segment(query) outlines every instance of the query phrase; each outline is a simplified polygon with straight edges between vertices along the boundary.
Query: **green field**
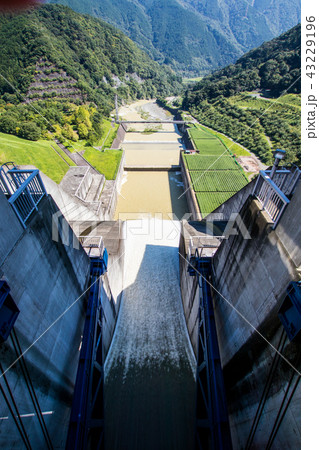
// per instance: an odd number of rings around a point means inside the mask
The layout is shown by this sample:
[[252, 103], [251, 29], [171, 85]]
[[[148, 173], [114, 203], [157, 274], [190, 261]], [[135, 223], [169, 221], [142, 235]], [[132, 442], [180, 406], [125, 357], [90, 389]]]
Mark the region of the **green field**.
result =
[[185, 159], [187, 164], [188, 169], [193, 171], [212, 170], [235, 170], [239, 168], [239, 166], [235, 159], [229, 154], [226, 154], [222, 156], [198, 155], [185, 155]]
[[236, 192], [242, 188], [247, 184], [247, 180], [243, 173], [239, 170], [235, 170], [227, 171], [229, 170], [222, 171], [208, 170], [210, 171], [195, 172], [191, 171], [190, 173], [193, 189], [197, 192]]
[[118, 167], [120, 163], [122, 155], [122, 150], [106, 150], [102, 152], [92, 148], [88, 148], [85, 152], [83, 156], [101, 173], [105, 175], [106, 179], [111, 180], [115, 178], [117, 173]]
[[200, 124], [199, 128], [211, 135], [218, 137], [222, 142], [230, 151], [233, 155], [238, 156], [250, 156], [250, 152], [247, 150], [242, 146], [231, 139], [222, 134], [217, 131], [211, 129], [201, 125]]
[[[13, 162], [18, 165], [32, 165], [36, 167], [58, 184], [60, 182], [70, 167], [74, 164], [56, 145], [53, 141], [40, 140], [36, 142], [22, 139], [8, 134], [0, 133], [0, 164], [7, 162]], [[105, 175], [106, 179], [114, 179], [122, 156], [122, 151], [116, 150], [107, 150], [101, 152], [92, 148], [87, 148], [83, 156], [100, 172]], [[61, 159], [51, 146], [54, 146], [58, 153], [62, 155], [69, 165]]]
[[200, 210], [204, 218], [208, 214], [213, 211], [235, 194], [234, 192], [197, 192], [196, 196]]
[[56, 149], [54, 141], [48, 141], [40, 140], [36, 142], [22, 139], [8, 134], [0, 133], [0, 164], [11, 161], [19, 165], [33, 165], [40, 169], [44, 173], [57, 183], [61, 181], [63, 177], [66, 173], [69, 167], [55, 152], [50, 145], [54, 145]]
[[[273, 161], [272, 150], [280, 148], [286, 151], [285, 164], [300, 164], [300, 138], [301, 134], [300, 109], [301, 99], [299, 94], [289, 94], [276, 98], [267, 98], [259, 97], [252, 93], [240, 93], [226, 98], [219, 97], [210, 103], [202, 104], [190, 109], [191, 114], [202, 124], [210, 128], [204, 128], [207, 134], [215, 134], [229, 149], [235, 156], [248, 156], [247, 149], [259, 157], [264, 164], [270, 165]], [[197, 125], [197, 129], [204, 127]], [[213, 130], [218, 130], [218, 134]]]
[[296, 108], [301, 109], [301, 94], [287, 94], [282, 96], [277, 99], [271, 99], [260, 97], [254, 97], [252, 93], [242, 93], [237, 95], [230, 98], [233, 103], [243, 107], [265, 110], [271, 106], [274, 107], [280, 107], [280, 105], [284, 105], [283, 112], [287, 112], [287, 105], [292, 107], [294, 111]]
[[184, 160], [190, 175], [192, 186], [194, 190], [201, 213], [204, 217], [213, 211], [246, 185], [248, 181], [241, 166], [237, 163], [231, 151], [227, 147], [225, 142], [205, 128], [198, 125], [189, 129], [189, 134], [200, 154], [184, 155]]

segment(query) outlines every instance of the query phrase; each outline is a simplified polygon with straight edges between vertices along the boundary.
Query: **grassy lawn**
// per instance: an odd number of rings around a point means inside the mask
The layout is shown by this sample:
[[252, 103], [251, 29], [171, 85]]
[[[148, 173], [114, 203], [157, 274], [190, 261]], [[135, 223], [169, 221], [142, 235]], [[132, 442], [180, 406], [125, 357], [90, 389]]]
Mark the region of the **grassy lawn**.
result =
[[116, 177], [118, 167], [120, 163], [122, 155], [122, 150], [106, 150], [103, 152], [97, 150], [93, 148], [87, 148], [83, 156], [101, 173], [105, 175], [106, 179], [111, 180]]
[[195, 77], [193, 78], [183, 78], [182, 80], [183, 84], [190, 84], [198, 82], [202, 80], [204, 78], [202, 77]]
[[54, 143], [52, 143], [52, 145], [56, 150], [70, 166], [75, 166], [76, 164], [65, 154], [61, 148]]
[[207, 170], [234, 170], [238, 169], [238, 164], [232, 155], [226, 154], [222, 156], [200, 155], [194, 154], [196, 155], [184, 155], [184, 158], [187, 164], [188, 169], [193, 171], [200, 170], [198, 171]]
[[0, 133], [0, 164], [11, 161], [19, 165], [34, 165], [58, 184], [60, 182], [67, 171], [69, 167], [55, 152], [51, 147], [54, 143], [51, 141], [40, 140], [36, 142], [22, 139], [8, 134]]
[[193, 188], [196, 192], [236, 192], [242, 188], [247, 184], [247, 180], [243, 173], [239, 170], [230, 170], [232, 171], [224, 170], [213, 170], [204, 172], [192, 171], [190, 172]]
[[88, 147], [87, 141], [85, 140], [79, 140], [76, 142], [72, 141], [68, 140], [70, 141], [64, 142], [65, 147], [72, 153], [83, 151], [85, 151]]
[[204, 218], [208, 214], [213, 211], [235, 194], [237, 192], [197, 192], [196, 195], [200, 210]]
[[210, 155], [219, 156], [223, 154], [229, 154], [226, 146], [215, 136], [207, 132], [206, 130], [195, 127], [189, 129], [189, 133], [191, 136], [196, 147], [199, 151], [201, 155]]
[[[104, 129], [102, 137], [94, 143], [94, 147], [110, 148], [116, 136], [119, 125], [115, 124], [114, 128], [112, 127], [111, 122], [105, 119], [103, 122], [103, 129]], [[77, 142], [68, 140], [64, 144], [71, 153], [75, 152], [86, 151], [91, 147], [86, 140], [80, 138]]]
[[240, 106], [252, 107], [262, 109], [269, 107], [270, 103], [273, 103], [285, 105], [289, 105], [294, 107], [301, 108], [301, 94], [286, 94], [276, 99], [276, 98], [271, 99], [267, 99], [260, 97], [256, 98], [248, 94], [254, 94], [248, 92], [246, 93], [239, 94], [230, 98], [236, 101], [236, 103], [241, 101], [242, 102]]
[[299, 94], [287, 94], [283, 96], [276, 99], [266, 99], [258, 97], [254, 97], [250, 95], [242, 93], [244, 94], [238, 94], [229, 98], [229, 101], [233, 104], [246, 110], [251, 110], [259, 112], [276, 112], [281, 115], [294, 116], [298, 113], [300, 113], [301, 107], [301, 99]]

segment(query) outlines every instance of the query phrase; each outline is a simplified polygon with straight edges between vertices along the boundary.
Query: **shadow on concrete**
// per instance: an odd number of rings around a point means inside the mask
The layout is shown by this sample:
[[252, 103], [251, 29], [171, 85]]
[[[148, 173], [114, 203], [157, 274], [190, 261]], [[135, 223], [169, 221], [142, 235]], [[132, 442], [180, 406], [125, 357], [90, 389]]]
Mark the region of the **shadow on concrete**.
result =
[[164, 450], [168, 449], [185, 450], [194, 448], [195, 406], [195, 382], [192, 369], [194, 362], [191, 357], [190, 343], [188, 339], [179, 287], [178, 254], [175, 247], [150, 245], [146, 245], [142, 261], [136, 275], [135, 281], [124, 290], [119, 318], [117, 326], [106, 364], [105, 397], [105, 429], [106, 449], [149, 450]]
[[185, 189], [182, 181], [182, 177], [179, 171], [173, 172], [168, 170], [169, 187], [172, 206], [172, 210], [178, 220], [181, 220], [185, 214], [189, 212], [187, 201], [186, 194], [182, 195], [184, 193]]

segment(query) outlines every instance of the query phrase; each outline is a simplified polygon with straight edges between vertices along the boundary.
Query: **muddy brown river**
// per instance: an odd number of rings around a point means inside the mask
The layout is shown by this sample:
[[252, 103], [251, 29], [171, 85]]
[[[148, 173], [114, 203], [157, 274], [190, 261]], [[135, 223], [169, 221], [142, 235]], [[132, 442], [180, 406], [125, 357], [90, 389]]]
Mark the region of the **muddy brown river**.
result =
[[[182, 147], [181, 136], [178, 132], [176, 126], [172, 124], [131, 124], [122, 146], [125, 151], [125, 170], [120, 193], [114, 219], [137, 219], [145, 216], [158, 217], [165, 219], [174, 218], [181, 219], [188, 209], [185, 195], [178, 199], [184, 190], [181, 175], [179, 169], [179, 158]], [[147, 101], [143, 100], [121, 108], [118, 115], [124, 120], [145, 120], [172, 119], [166, 115], [164, 110], [156, 105], [155, 101]]]

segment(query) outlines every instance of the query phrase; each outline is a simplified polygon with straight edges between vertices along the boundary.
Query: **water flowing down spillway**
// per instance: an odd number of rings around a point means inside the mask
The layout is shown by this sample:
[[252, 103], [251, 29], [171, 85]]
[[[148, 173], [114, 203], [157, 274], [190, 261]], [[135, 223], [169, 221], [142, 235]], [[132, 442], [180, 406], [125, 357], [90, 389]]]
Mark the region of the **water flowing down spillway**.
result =
[[114, 336], [105, 365], [105, 440], [107, 449], [147, 450], [166, 449], [181, 449], [185, 450], [194, 448], [195, 390], [195, 371], [196, 363], [188, 336], [183, 310], [179, 284], [179, 258], [178, 249], [180, 225], [178, 221], [158, 221], [153, 219], [149, 221], [127, 221], [125, 253], [125, 285], [117, 324]]

